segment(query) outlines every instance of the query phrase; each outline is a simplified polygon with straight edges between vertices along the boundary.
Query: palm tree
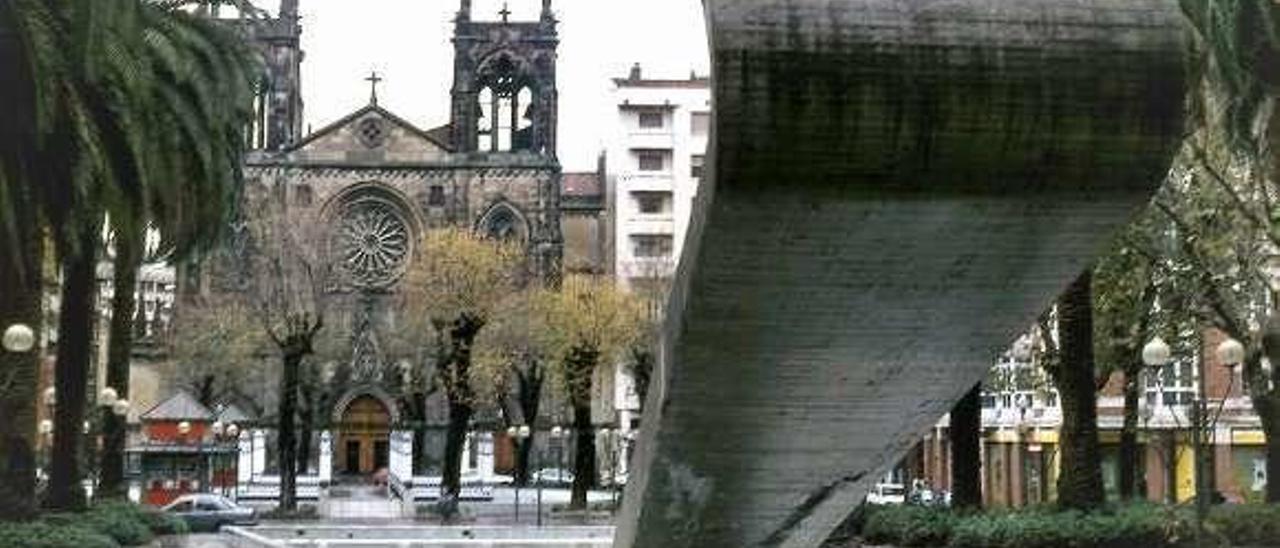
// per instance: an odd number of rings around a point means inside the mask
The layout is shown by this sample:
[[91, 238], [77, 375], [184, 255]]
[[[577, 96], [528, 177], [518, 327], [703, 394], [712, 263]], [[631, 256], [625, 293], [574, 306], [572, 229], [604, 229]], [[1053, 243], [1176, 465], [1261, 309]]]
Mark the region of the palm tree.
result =
[[1087, 510], [1099, 507], [1105, 501], [1101, 475], [1101, 458], [1098, 441], [1093, 344], [1092, 269], [1085, 269], [1069, 286], [1059, 298], [1058, 309], [1059, 359], [1054, 367], [1048, 369], [1058, 390], [1062, 411], [1062, 421], [1060, 437], [1061, 472], [1058, 479], [1058, 503], [1060, 507]]
[[[229, 204], [238, 185], [239, 135], [249, 116], [253, 66], [246, 48], [227, 31], [182, 11], [177, 3], [163, 5], [137, 0], [96, 0], [92, 2], [49, 0], [3, 0], [7, 35], [15, 36], [6, 52], [19, 62], [7, 66], [24, 102], [8, 103], [28, 125], [10, 132], [19, 136], [6, 140], [0, 180], [0, 211], [9, 220], [21, 212], [41, 218], [49, 228], [64, 271], [56, 386], [58, 398], [49, 500], [54, 509], [77, 506], [79, 478], [77, 454], [84, 411], [96, 283], [95, 272], [104, 215], [109, 213], [118, 225], [142, 226], [151, 217], [180, 252], [213, 240]], [[5, 262], [15, 265], [38, 264], [25, 248], [23, 260]], [[7, 240], [21, 239], [16, 227], [2, 227]], [[112, 379], [118, 390], [128, 383], [117, 374]], [[34, 401], [34, 393], [16, 397]]]

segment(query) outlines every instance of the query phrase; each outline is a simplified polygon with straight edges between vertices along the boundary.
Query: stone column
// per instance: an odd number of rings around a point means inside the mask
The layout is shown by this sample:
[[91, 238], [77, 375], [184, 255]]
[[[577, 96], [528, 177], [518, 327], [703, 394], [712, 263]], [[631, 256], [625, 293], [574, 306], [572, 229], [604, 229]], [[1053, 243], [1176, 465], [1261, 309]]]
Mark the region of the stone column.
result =
[[331, 481], [333, 468], [332, 463], [332, 454], [333, 450], [332, 443], [332, 436], [330, 431], [326, 430], [320, 434], [320, 440], [318, 470], [319, 481], [322, 486], [327, 484]]
[[266, 455], [266, 434], [264, 430], [258, 429], [253, 432], [251, 466], [252, 475], [250, 479], [260, 476], [265, 473]]
[[253, 471], [253, 463], [254, 449], [253, 442], [254, 434], [247, 430], [240, 432], [238, 437], [237, 468], [237, 482], [241, 484], [251, 482]]
[[486, 480], [491, 479], [495, 473], [494, 444], [493, 434], [489, 432], [481, 432], [474, 435], [477, 437], [477, 466], [480, 477]]
[[409, 481], [412, 477], [412, 457], [413, 435], [412, 431], [398, 430], [391, 432], [389, 454], [389, 471], [397, 476], [402, 480]]

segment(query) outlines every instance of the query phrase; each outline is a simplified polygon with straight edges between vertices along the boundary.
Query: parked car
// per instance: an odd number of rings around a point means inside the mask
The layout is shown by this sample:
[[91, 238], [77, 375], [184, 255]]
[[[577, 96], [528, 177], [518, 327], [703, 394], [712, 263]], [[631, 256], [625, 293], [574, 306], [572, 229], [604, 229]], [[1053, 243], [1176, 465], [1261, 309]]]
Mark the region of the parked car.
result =
[[192, 531], [216, 531], [224, 525], [255, 525], [259, 522], [254, 509], [239, 505], [224, 496], [208, 493], [193, 493], [179, 496], [177, 499], [160, 509], [184, 520]]
[[899, 505], [904, 504], [906, 497], [906, 490], [904, 485], [896, 483], [877, 483], [867, 497], [866, 502], [873, 505]]
[[531, 473], [531, 482], [534, 484], [540, 484], [544, 486], [553, 486], [562, 487], [571, 485], [574, 477], [572, 472], [568, 470], [557, 468], [544, 468]]

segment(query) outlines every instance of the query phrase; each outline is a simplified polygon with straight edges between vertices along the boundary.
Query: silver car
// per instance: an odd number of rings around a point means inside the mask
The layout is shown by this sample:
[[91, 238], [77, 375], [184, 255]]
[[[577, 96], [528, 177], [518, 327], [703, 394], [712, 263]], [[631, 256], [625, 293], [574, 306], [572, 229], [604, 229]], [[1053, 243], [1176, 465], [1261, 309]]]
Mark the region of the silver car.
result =
[[224, 525], [255, 525], [258, 521], [255, 509], [241, 506], [221, 495], [208, 493], [181, 494], [176, 500], [160, 509], [164, 512], [178, 517], [184, 520], [192, 531], [215, 531]]

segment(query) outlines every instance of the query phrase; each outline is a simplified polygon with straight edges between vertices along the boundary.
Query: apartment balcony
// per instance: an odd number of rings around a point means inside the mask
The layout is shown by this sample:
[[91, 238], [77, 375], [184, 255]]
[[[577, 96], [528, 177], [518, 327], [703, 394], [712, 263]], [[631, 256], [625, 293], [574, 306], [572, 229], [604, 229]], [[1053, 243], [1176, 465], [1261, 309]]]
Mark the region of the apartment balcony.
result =
[[669, 128], [664, 130], [633, 130], [628, 133], [625, 143], [625, 146], [630, 149], [673, 149], [675, 141], [674, 134]]
[[675, 234], [675, 228], [674, 217], [669, 214], [636, 214], [623, 220], [619, 233], [624, 234]]
[[619, 259], [617, 266], [617, 276], [624, 278], [644, 278], [648, 279], [665, 278], [675, 275], [676, 261], [671, 257], [636, 257], [636, 258]]

